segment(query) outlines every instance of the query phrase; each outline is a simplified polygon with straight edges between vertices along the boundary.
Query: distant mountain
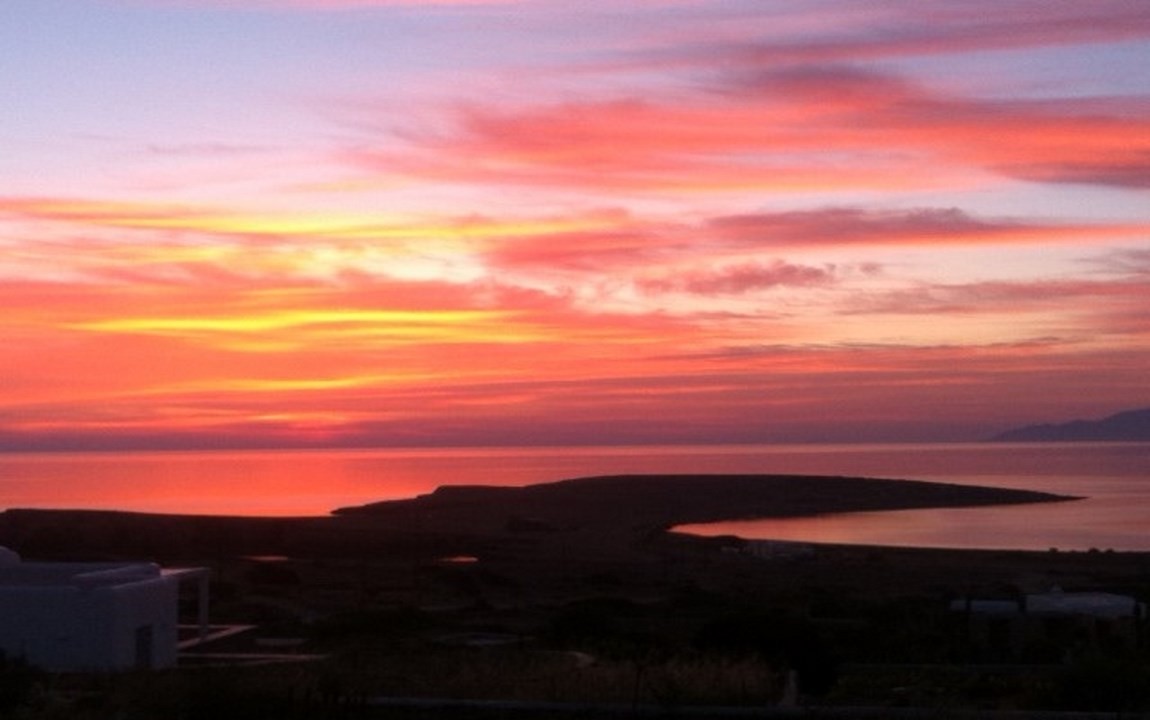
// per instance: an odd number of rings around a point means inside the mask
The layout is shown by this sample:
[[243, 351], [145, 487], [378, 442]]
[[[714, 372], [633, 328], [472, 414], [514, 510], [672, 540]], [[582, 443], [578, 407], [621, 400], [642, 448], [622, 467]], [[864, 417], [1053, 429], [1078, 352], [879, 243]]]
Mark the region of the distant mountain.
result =
[[1060, 424], [1042, 424], [1023, 427], [1007, 431], [990, 439], [994, 441], [1009, 441], [1018, 442], [1043, 441], [1150, 441], [1150, 408], [1121, 412], [1099, 420], [1077, 420]]

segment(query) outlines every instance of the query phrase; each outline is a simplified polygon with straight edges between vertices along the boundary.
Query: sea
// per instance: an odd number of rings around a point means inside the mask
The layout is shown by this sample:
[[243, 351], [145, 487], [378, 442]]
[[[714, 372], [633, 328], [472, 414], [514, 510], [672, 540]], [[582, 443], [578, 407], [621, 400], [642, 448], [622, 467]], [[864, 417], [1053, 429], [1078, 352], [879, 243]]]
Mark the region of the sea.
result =
[[263, 516], [322, 516], [338, 508], [426, 494], [443, 485], [520, 486], [592, 475], [690, 473], [770, 473], [876, 477], [1028, 489], [1082, 498], [1066, 502], [971, 508], [833, 514], [797, 519], [753, 520], [685, 526], [676, 529], [702, 535], [731, 534], [746, 538], [878, 545], [1045, 550], [1150, 551], [1150, 443], [955, 443], [945, 444], [743, 445], [697, 446], [360, 449], [100, 453], [0, 453], [0, 508], [108, 509], [155, 513]]

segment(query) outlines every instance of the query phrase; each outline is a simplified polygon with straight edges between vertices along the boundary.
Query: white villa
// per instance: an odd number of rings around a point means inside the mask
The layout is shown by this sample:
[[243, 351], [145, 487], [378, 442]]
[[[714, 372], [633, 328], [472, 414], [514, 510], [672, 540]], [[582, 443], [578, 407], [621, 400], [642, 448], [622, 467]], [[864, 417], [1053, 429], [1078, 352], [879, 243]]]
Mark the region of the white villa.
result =
[[9, 658], [22, 658], [32, 665], [55, 672], [117, 671], [171, 667], [176, 663], [178, 648], [178, 608], [180, 580], [196, 579], [199, 589], [198, 611], [201, 633], [207, 629], [207, 568], [165, 569], [151, 563], [125, 563], [24, 562], [16, 552], [0, 547], [0, 651]]
[[1147, 605], [1131, 596], [1102, 592], [1068, 592], [1055, 588], [1048, 592], [1022, 595], [1012, 598], [987, 599], [961, 598], [951, 601], [950, 609], [965, 616], [967, 637], [976, 646], [1007, 655], [1019, 655], [1029, 645], [1041, 641], [1061, 646], [1067, 651], [1104, 646], [1133, 648], [1142, 646], [1146, 631]]

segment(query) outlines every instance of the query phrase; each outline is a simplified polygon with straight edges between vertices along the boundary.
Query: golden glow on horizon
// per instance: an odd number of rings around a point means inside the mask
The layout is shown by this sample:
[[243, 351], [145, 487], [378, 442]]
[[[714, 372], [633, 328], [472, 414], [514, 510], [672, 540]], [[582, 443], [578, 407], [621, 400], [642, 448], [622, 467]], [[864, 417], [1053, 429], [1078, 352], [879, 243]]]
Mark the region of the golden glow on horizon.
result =
[[302, 310], [240, 317], [224, 318], [169, 317], [165, 318], [127, 318], [98, 321], [78, 325], [78, 329], [120, 332], [168, 334], [178, 335], [187, 332], [256, 333], [310, 326], [329, 326], [378, 325], [387, 332], [401, 335], [406, 333], [421, 334], [437, 327], [455, 327], [482, 320], [488, 321], [506, 317], [507, 313], [474, 311], [457, 311], [419, 312], [364, 310]]
[[537, 342], [546, 338], [539, 330], [508, 322], [514, 314], [506, 311], [418, 311], [313, 309], [257, 314], [253, 313], [228, 317], [129, 317], [89, 321], [75, 324], [74, 329], [92, 332], [165, 336], [185, 341], [198, 342], [242, 352], [279, 353], [334, 342], [346, 348], [382, 347], [425, 344], [518, 343]]
[[379, 214], [289, 214], [265, 215], [156, 204], [50, 198], [4, 198], [0, 195], [0, 213], [32, 219], [73, 223], [84, 225], [143, 230], [183, 230], [207, 235], [236, 236], [249, 235], [319, 239], [422, 240], [508, 238], [537, 236], [553, 233], [583, 231], [615, 227], [621, 214], [599, 212], [561, 217], [506, 219], [478, 216], [455, 218], [421, 218], [417, 216], [388, 216]]

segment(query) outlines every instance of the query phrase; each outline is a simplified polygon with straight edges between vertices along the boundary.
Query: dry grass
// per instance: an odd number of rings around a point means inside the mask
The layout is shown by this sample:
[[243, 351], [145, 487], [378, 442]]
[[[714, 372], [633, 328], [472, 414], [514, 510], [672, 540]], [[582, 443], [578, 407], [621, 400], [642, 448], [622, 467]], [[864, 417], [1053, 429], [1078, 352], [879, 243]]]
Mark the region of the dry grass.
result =
[[763, 705], [778, 697], [782, 690], [775, 672], [761, 660], [689, 655], [655, 659], [595, 659], [575, 653], [512, 649], [454, 650], [410, 656], [396, 655], [344, 660], [336, 671], [345, 691], [357, 695], [585, 703], [646, 704], [673, 706], [696, 705]]

